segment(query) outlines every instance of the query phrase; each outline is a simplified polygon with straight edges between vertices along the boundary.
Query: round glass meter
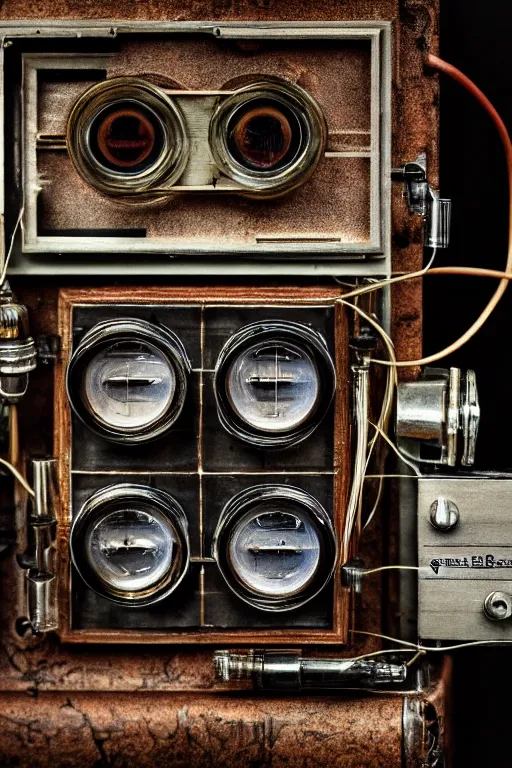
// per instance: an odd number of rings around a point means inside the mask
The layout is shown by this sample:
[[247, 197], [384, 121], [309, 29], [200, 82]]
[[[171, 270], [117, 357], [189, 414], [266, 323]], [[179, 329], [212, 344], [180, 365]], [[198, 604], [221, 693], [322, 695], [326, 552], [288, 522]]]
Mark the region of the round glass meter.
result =
[[325, 415], [333, 397], [335, 385], [334, 366], [323, 338], [309, 327], [290, 322], [276, 321], [245, 326], [231, 338], [222, 351], [218, 361], [215, 378], [215, 389], [221, 424], [238, 437], [261, 447], [284, 447], [305, 439], [318, 425]]
[[183, 173], [189, 159], [189, 141], [183, 115], [177, 104], [158, 86], [148, 80], [131, 77], [115, 77], [94, 84], [79, 97], [69, 115], [66, 140], [70, 158], [77, 172], [89, 184], [103, 194], [143, 202], [161, 198], [163, 194], [151, 191], [156, 188], [172, 186]]
[[123, 484], [101, 490], [87, 501], [73, 524], [70, 539], [73, 562], [85, 582], [101, 594], [118, 602], [128, 602], [134, 605], [148, 605], [170, 594], [181, 580], [188, 566], [189, 553], [187, 523], [184, 512], [177, 502], [166, 493], [143, 486]]
[[181, 412], [185, 399], [189, 366], [185, 351], [177, 337], [167, 329], [140, 320], [122, 319], [98, 324], [83, 337], [70, 361], [67, 380], [70, 403], [77, 415], [92, 429], [108, 439], [120, 442], [140, 442], [156, 438], [172, 425]]
[[262, 342], [242, 351], [231, 364], [227, 374], [226, 383], [227, 396], [234, 410], [241, 419], [254, 428], [268, 432], [284, 432], [295, 429], [306, 420], [316, 408], [321, 390], [317, 365], [307, 350], [277, 342]]
[[264, 610], [291, 610], [313, 598], [327, 583], [333, 571], [336, 555], [336, 543], [331, 521], [324, 509], [313, 497], [301, 490], [293, 487], [267, 485], [252, 488], [233, 498], [223, 511], [214, 539], [214, 554], [224, 578], [236, 594], [247, 602]]
[[314, 98], [300, 86], [280, 78], [275, 77], [256, 81], [234, 90], [227, 85], [225, 90], [233, 90], [232, 94], [220, 101], [212, 116], [209, 132], [210, 149], [215, 162], [222, 171], [245, 189], [248, 195], [278, 196], [304, 183], [313, 172], [324, 153], [326, 143], [327, 129], [325, 118], [320, 107]]

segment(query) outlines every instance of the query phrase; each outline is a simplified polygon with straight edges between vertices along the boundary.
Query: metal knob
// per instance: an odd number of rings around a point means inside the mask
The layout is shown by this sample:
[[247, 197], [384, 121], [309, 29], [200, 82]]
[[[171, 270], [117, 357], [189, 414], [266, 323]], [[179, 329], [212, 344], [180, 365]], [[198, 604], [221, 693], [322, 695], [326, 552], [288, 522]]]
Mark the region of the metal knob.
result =
[[484, 602], [484, 612], [487, 618], [494, 621], [499, 621], [509, 619], [512, 615], [512, 595], [499, 591], [492, 591], [486, 598]]
[[433, 502], [430, 508], [430, 521], [435, 528], [441, 531], [450, 531], [456, 526], [459, 520], [459, 510], [456, 504], [452, 501], [441, 496]]

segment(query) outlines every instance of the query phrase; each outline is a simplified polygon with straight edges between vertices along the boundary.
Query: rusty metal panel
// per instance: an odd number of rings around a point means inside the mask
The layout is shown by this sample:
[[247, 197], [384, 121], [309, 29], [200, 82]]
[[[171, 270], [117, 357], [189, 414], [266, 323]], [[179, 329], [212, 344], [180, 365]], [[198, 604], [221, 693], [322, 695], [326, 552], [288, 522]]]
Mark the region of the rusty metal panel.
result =
[[125, 768], [144, 768], [157, 765], [181, 768], [216, 766], [231, 768], [242, 765], [305, 768], [311, 766], [329, 766], [333, 768], [375, 768], [379, 766], [401, 766], [402, 699], [398, 697], [354, 700], [316, 699], [291, 700], [169, 695], [142, 692], [134, 696], [101, 694], [43, 694], [28, 708], [26, 696], [10, 695], [2, 698], [0, 757], [3, 765], [15, 764], [21, 768], [44, 768], [54, 766], [81, 768], [96, 765], [121, 765]]

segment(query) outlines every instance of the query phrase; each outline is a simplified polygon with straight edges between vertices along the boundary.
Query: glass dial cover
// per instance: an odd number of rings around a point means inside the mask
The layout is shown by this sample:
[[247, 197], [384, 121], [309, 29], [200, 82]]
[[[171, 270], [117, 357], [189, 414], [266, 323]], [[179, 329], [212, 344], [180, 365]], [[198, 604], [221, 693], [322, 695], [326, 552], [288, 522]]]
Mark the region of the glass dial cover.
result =
[[235, 527], [230, 539], [228, 559], [239, 580], [252, 590], [263, 595], [285, 597], [301, 591], [309, 584], [319, 565], [320, 553], [320, 539], [309, 517], [302, 510], [284, 511], [276, 504], [274, 508], [252, 510], [245, 514]]
[[105, 584], [116, 591], [129, 592], [143, 591], [158, 585], [170, 570], [178, 554], [176, 550], [180, 545], [173, 527], [168, 520], [156, 511], [149, 512], [128, 506], [124, 509], [110, 512], [98, 519], [86, 532], [84, 545], [87, 558], [91, 567]]
[[182, 411], [185, 402], [190, 364], [184, 347], [179, 338], [169, 328], [140, 319], [122, 318], [99, 322], [86, 332], [75, 348], [68, 367], [66, 385], [70, 404], [75, 413], [89, 428], [108, 440], [123, 443], [141, 443], [158, 438], [172, 426]]
[[227, 374], [226, 383], [227, 396], [234, 410], [241, 419], [252, 427], [270, 432], [280, 432], [294, 429], [306, 420], [316, 408], [320, 394], [319, 373], [315, 361], [307, 351], [291, 344], [270, 341], [257, 344], [241, 352], [231, 365]]
[[176, 374], [170, 361], [152, 345], [142, 342], [130, 342], [126, 341], [113, 344], [100, 351], [90, 360], [83, 377], [82, 390], [84, 401], [96, 418], [111, 426], [128, 429], [135, 429], [153, 424], [170, 407], [176, 388]]
[[73, 521], [70, 536], [70, 550], [73, 563], [85, 583], [101, 595], [121, 604], [129, 604], [134, 607], [149, 605], [167, 596], [178, 586], [188, 569], [189, 559], [188, 523], [183, 509], [174, 498], [164, 491], [147, 486], [123, 483], [100, 489], [87, 500]]
[[213, 541], [213, 553], [220, 571], [231, 590], [240, 598], [252, 606], [265, 611], [288, 611], [305, 604], [321, 591], [331, 578], [335, 566], [337, 546], [332, 520], [318, 500], [306, 491], [292, 486], [267, 484], [250, 487], [237, 494], [225, 505], [218, 522]]
[[224, 428], [234, 436], [260, 448], [285, 448], [306, 439], [319, 425], [328, 412], [335, 392], [336, 376], [334, 364], [324, 337], [310, 325], [284, 320], [266, 320], [244, 326], [234, 333], [224, 345], [217, 360], [214, 381], [214, 387], [219, 419]]

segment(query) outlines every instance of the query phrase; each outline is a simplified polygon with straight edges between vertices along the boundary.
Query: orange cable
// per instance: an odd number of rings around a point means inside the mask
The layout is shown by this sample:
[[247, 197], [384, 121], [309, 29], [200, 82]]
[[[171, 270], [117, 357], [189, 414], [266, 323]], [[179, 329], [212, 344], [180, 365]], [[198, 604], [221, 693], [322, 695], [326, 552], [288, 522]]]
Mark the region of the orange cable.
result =
[[[505, 150], [508, 172], [509, 194], [509, 240], [507, 261], [504, 273], [496, 272], [491, 275], [492, 270], [484, 270], [486, 276], [500, 276], [501, 280], [494, 294], [478, 318], [460, 338], [444, 349], [437, 353], [418, 360], [402, 361], [372, 360], [376, 363], [401, 367], [423, 365], [438, 361], [459, 349], [477, 333], [487, 320], [501, 299], [508, 285], [509, 275], [512, 271], [512, 143], [505, 124], [492, 104], [479, 88], [465, 75], [455, 67], [436, 56], [429, 54], [426, 61], [429, 66], [448, 75], [460, 84], [472, 95], [476, 98], [492, 119], [499, 134]], [[449, 268], [435, 268], [423, 274], [478, 274], [475, 270], [468, 268], [447, 267]]]

